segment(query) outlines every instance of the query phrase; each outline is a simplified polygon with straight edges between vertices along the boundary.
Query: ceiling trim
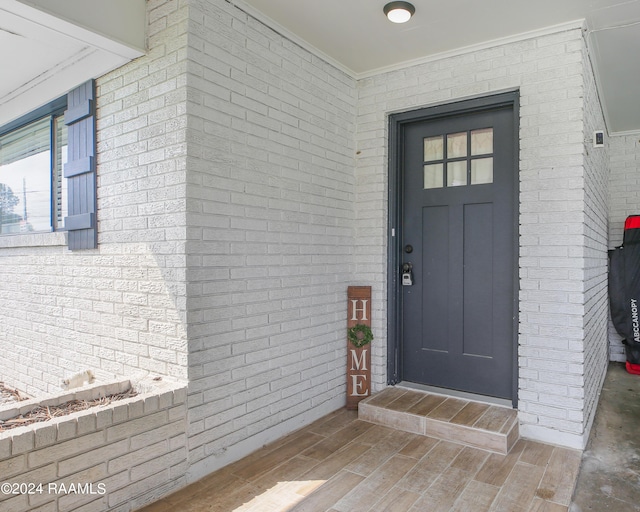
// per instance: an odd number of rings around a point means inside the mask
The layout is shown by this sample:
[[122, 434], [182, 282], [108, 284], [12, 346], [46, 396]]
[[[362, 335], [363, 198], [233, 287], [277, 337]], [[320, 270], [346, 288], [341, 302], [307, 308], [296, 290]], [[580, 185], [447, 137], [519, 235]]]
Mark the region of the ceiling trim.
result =
[[562, 32], [579, 29], [585, 30], [585, 19], [579, 19], [568, 22], [505, 37], [491, 40], [476, 44], [458, 48], [453, 50], [439, 53], [399, 63], [395, 65], [383, 67], [366, 72], [352, 75], [357, 79], [369, 78], [380, 74], [403, 69], [435, 61], [459, 56], [508, 44], [520, 42]]
[[[611, 25], [599, 28], [593, 29], [588, 26], [585, 35], [585, 40], [598, 95], [603, 113], [606, 128], [609, 136], [617, 136], [636, 135], [640, 133], [640, 129], [624, 130], [616, 130], [613, 128], [612, 118], [609, 107], [611, 102], [606, 101], [607, 88], [605, 85], [606, 72], [604, 75], [602, 70], [603, 64], [607, 62], [608, 55], [602, 49], [597, 34], [603, 32], [608, 32], [640, 25], [640, 21], [634, 21]], [[622, 100], [628, 102], [630, 98], [622, 98]], [[614, 114], [613, 119], [621, 117]], [[621, 123], [628, 127], [629, 123]], [[609, 97], [612, 93], [609, 89]], [[600, 62], [600, 66], [595, 64]]]
[[[17, 0], [0, 0], [0, 16], [4, 13], [23, 27], [28, 27], [28, 37], [39, 40], [33, 34], [41, 36], [46, 43], [47, 37], [70, 43], [77, 51], [59, 54], [49, 62], [44, 63], [24, 77], [24, 82], [12, 86], [10, 90], [3, 90], [0, 100], [0, 126], [12, 121], [66, 93], [71, 89], [91, 78], [95, 78], [121, 66], [135, 58], [144, 55], [144, 48], [137, 48], [125, 42], [111, 38], [106, 34], [92, 31], [90, 26], [85, 27], [42, 10]], [[141, 25], [140, 30], [145, 31], [145, 26]]]
[[584, 40], [589, 64], [594, 78], [596, 95], [601, 109], [604, 122], [604, 128], [608, 136], [616, 135], [610, 129], [611, 124], [607, 104], [603, 100], [601, 91], [603, 91], [599, 67], [594, 64], [601, 58], [597, 42], [596, 40], [590, 37], [592, 32], [587, 26], [584, 36]]
[[228, 3], [266, 26], [278, 34], [311, 53], [316, 56], [322, 59], [344, 73], [353, 78], [357, 78], [357, 73], [338, 61], [334, 59], [292, 32], [268, 16], [242, 0], [224, 0]]
[[640, 135], [640, 129], [638, 130], [632, 130], [616, 132], [608, 133], [609, 137], [617, 137], [632, 136], [636, 136]]
[[74, 65], [90, 57], [98, 51], [93, 48], [87, 46], [69, 57], [65, 61], [55, 64], [57, 65], [44, 71], [33, 79], [23, 85], [0, 99], [0, 104], [9, 103], [22, 95], [30, 89], [35, 89], [44, 84], [59, 72], [64, 71], [70, 68]]
[[4, 125], [66, 93], [78, 84], [91, 78], [102, 75], [108, 70], [117, 68], [130, 60], [89, 47], [86, 47], [55, 67], [45, 70], [42, 74], [0, 99], [0, 126]]
[[134, 47], [83, 27], [77, 24], [31, 6], [17, 1], [0, 0], [0, 9], [3, 9], [30, 22], [37, 24], [83, 43], [129, 60], [139, 57], [144, 54], [144, 49]]
[[568, 22], [492, 40], [473, 45], [463, 47], [453, 50], [406, 61], [390, 66], [383, 67], [362, 73], [358, 73], [328, 55], [289, 30], [276, 21], [242, 0], [226, 0], [229, 4], [262, 23], [282, 36], [342, 71], [355, 80], [368, 78], [385, 73], [404, 69], [410, 67], [438, 60], [462, 55], [503, 45], [576, 29], [586, 30], [586, 21], [582, 19], [573, 20]]

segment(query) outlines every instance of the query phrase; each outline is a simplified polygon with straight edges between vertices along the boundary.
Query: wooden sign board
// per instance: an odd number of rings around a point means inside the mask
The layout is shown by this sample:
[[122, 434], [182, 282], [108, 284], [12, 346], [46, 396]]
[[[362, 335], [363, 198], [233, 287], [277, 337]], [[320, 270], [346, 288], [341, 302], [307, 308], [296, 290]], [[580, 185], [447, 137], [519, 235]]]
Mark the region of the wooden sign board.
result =
[[[367, 344], [362, 347], [357, 347], [351, 343], [347, 336], [347, 399], [346, 408], [352, 410], [357, 409], [359, 401], [371, 395], [371, 343]], [[371, 327], [371, 286], [352, 286], [348, 287], [347, 330], [359, 324]]]

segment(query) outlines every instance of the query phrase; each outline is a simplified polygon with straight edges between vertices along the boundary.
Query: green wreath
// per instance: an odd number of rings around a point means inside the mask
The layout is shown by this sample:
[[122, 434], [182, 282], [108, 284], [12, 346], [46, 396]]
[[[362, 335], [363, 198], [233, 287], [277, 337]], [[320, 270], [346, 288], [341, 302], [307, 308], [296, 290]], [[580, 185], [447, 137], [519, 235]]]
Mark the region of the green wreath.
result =
[[362, 324], [356, 324], [356, 325], [348, 329], [348, 338], [351, 343], [355, 346], [359, 348], [364, 346], [370, 343], [374, 338], [373, 334], [369, 326]]

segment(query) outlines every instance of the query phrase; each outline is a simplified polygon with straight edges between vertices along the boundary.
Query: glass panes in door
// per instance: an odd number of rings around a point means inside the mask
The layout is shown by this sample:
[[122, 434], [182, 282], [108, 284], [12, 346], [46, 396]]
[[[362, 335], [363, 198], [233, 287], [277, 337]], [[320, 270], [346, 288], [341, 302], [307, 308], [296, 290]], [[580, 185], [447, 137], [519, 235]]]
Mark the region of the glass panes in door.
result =
[[444, 157], [444, 149], [443, 136], [438, 136], [434, 137], [424, 138], [424, 161], [442, 160]]
[[470, 132], [471, 136], [471, 154], [472, 156], [493, 154], [493, 128], [487, 128], [485, 129], [474, 130]]
[[484, 128], [464, 132], [460, 132], [429, 137], [424, 139], [424, 162], [423, 171], [424, 175], [423, 188], [427, 189], [485, 184], [493, 182], [493, 128]]
[[436, 164], [428, 164], [424, 165], [424, 189], [437, 188], [443, 188], [443, 163], [438, 163]]
[[466, 157], [467, 153], [467, 135], [466, 131], [461, 133], [449, 134], [447, 136], [447, 158], [453, 158]]
[[451, 161], [447, 163], [447, 187], [462, 186], [467, 185], [467, 163], [466, 159], [461, 161]]
[[493, 183], [493, 157], [488, 158], [484, 158], [471, 160], [471, 178], [470, 183], [471, 185]]

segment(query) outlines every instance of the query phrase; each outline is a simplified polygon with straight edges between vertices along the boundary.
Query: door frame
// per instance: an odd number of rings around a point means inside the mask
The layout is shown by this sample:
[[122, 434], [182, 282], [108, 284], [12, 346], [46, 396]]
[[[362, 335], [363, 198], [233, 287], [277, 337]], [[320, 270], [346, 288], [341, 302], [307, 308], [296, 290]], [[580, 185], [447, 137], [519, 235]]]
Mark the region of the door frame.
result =
[[[402, 380], [401, 356], [403, 335], [402, 330], [402, 287], [400, 281], [400, 273], [402, 226], [402, 194], [403, 188], [401, 167], [403, 159], [402, 144], [406, 124], [417, 122], [435, 120], [457, 115], [464, 115], [502, 107], [512, 107], [514, 130], [514, 157], [513, 168], [519, 175], [519, 90], [448, 103], [389, 115], [388, 163], [389, 187], [388, 203], [387, 306], [387, 383], [392, 386]], [[513, 407], [517, 408], [518, 372], [518, 311], [519, 275], [518, 271], [519, 245], [519, 177], [514, 178], [512, 191], [514, 218], [513, 223], [514, 236], [513, 253], [514, 258], [513, 279], [513, 351], [512, 371]]]

